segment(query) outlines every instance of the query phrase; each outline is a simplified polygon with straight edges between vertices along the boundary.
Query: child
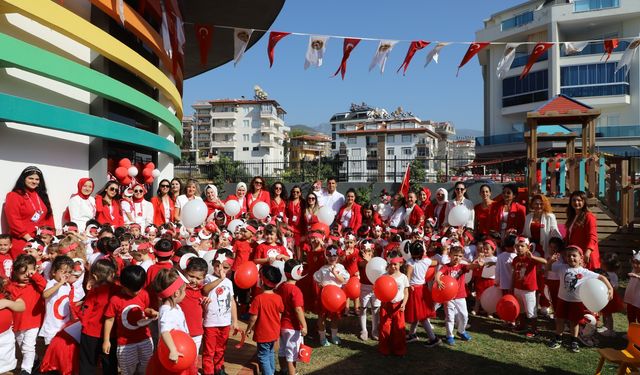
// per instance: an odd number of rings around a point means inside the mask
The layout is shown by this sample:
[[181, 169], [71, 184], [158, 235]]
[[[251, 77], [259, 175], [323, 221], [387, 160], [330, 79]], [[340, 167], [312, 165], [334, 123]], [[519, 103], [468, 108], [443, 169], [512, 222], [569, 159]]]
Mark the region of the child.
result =
[[36, 261], [34, 257], [26, 254], [22, 254], [17, 257], [13, 267], [11, 282], [7, 287], [6, 290], [14, 301], [21, 300], [25, 302], [25, 308], [23, 312], [13, 312], [13, 329], [15, 333], [15, 340], [22, 353], [22, 357], [21, 370], [31, 375], [36, 355], [36, 340], [38, 335], [38, 331], [42, 323], [44, 315], [44, 301], [41, 296], [46, 287], [47, 283], [43, 276], [36, 272]]
[[[12, 298], [9, 292], [4, 289], [5, 283], [4, 278], [0, 278], [0, 322], [2, 322], [0, 329], [0, 372], [4, 373], [6, 372], [11, 373], [15, 368], [17, 364], [15, 353], [15, 346], [16, 342], [14, 332], [12, 328], [12, 315], [25, 311], [25, 304], [23, 300], [19, 298], [16, 299]], [[24, 374], [26, 371], [22, 369], [21, 373]]]
[[[530, 251], [531, 245], [527, 237], [518, 237], [515, 244], [516, 256], [513, 260], [512, 265], [514, 272], [513, 278], [514, 288], [514, 294], [520, 303], [521, 313], [525, 317], [519, 317], [520, 321], [520, 326], [519, 328], [526, 331], [526, 337], [530, 338], [535, 336], [537, 329], [537, 301], [536, 297], [537, 285], [537, 264], [547, 264], [547, 260], [542, 257], [533, 256]], [[531, 327], [527, 331], [527, 324]]]
[[564, 260], [561, 254], [564, 250], [564, 242], [561, 238], [553, 237], [549, 239], [548, 249], [549, 255], [547, 259], [548, 264], [547, 267], [547, 273], [545, 278], [545, 282], [551, 302], [551, 306], [555, 313], [558, 296], [560, 281], [559, 275], [550, 268], [552, 268], [549, 263], [554, 254], [558, 254], [555, 264], [563, 264]]
[[[353, 233], [349, 233], [344, 237], [345, 241], [345, 245], [344, 256], [342, 257], [340, 262], [344, 265], [345, 269], [349, 272], [350, 277], [354, 277], [359, 278], [359, 268], [358, 270], [359, 252], [356, 248], [356, 237]], [[357, 311], [360, 311], [359, 298], [354, 300], [354, 308], [349, 311], [350, 299], [347, 299], [345, 307], [345, 313], [351, 315], [355, 316]]]
[[247, 328], [247, 334], [253, 333], [253, 339], [257, 345], [257, 355], [261, 373], [265, 375], [275, 375], [275, 357], [274, 346], [280, 335], [280, 323], [281, 315], [284, 311], [284, 305], [282, 299], [279, 295], [275, 294], [273, 290], [280, 281], [282, 277], [279, 269], [275, 267], [266, 265], [261, 268], [260, 273], [264, 292], [254, 298], [249, 310], [250, 317]]
[[150, 266], [146, 274], [146, 287], [150, 300], [150, 307], [155, 310], [158, 306], [157, 298], [155, 290], [151, 286], [155, 277], [160, 270], [172, 268], [173, 264], [171, 258], [174, 252], [173, 242], [165, 239], [160, 239], [154, 246], [154, 252], [158, 262]]
[[146, 280], [146, 274], [143, 268], [136, 265], [124, 267], [120, 275], [121, 290], [111, 297], [104, 315], [105, 316], [102, 347], [103, 353], [109, 355], [111, 351], [111, 332], [115, 321], [117, 336], [117, 344], [116, 353], [121, 375], [134, 375], [136, 370], [144, 374], [148, 363], [153, 353], [153, 344], [150, 331], [148, 326], [152, 319], [157, 319], [158, 312], [150, 308], [150, 302], [148, 292], [143, 288]]
[[632, 259], [632, 271], [629, 275], [629, 282], [625, 291], [624, 300], [627, 306], [627, 315], [629, 323], [640, 323], [640, 251], [634, 251]]
[[131, 250], [130, 253], [132, 258], [135, 262], [135, 264], [139, 265], [148, 272], [149, 269], [154, 263], [150, 256], [150, 252], [153, 247], [152, 242], [144, 239], [135, 240], [131, 246]]
[[[309, 243], [304, 243], [302, 247], [302, 252], [306, 254], [306, 263], [305, 268], [309, 275], [313, 275], [317, 271], [323, 266], [325, 261], [324, 252], [324, 235], [318, 231], [314, 231], [309, 234]], [[297, 284], [303, 293], [305, 310], [318, 314], [320, 312], [318, 301], [320, 297], [320, 289], [312, 277], [305, 277]]]
[[69, 256], [61, 255], [56, 257], [52, 264], [51, 269], [50, 279], [47, 283], [42, 295], [45, 300], [45, 311], [44, 320], [38, 336], [44, 337], [45, 345], [48, 345], [55, 335], [61, 330], [63, 326], [70, 318], [70, 308], [69, 304], [74, 300], [73, 293], [73, 288], [69, 281], [74, 264], [73, 260]]
[[516, 237], [515, 235], [509, 235], [504, 241], [504, 247], [502, 252], [497, 256], [495, 278], [496, 286], [501, 289], [504, 295], [512, 293], [513, 287], [513, 269], [512, 264], [513, 260], [516, 256], [515, 250], [514, 248]]
[[203, 325], [204, 329], [203, 338], [204, 345], [202, 357], [203, 374], [224, 374], [224, 354], [229, 335], [230, 329], [237, 330], [237, 310], [234, 298], [234, 291], [232, 282], [226, 277], [234, 263], [232, 253], [227, 250], [219, 250], [213, 261], [213, 281], [203, 287], [202, 293], [208, 296], [210, 302], [206, 305]]
[[379, 335], [378, 331], [379, 323], [379, 311], [381, 303], [375, 296], [373, 289], [373, 285], [366, 275], [366, 265], [372, 258], [374, 254], [374, 243], [368, 240], [364, 240], [360, 249], [360, 255], [361, 259], [358, 263], [361, 284], [360, 303], [361, 308], [359, 312], [359, 317], [361, 330], [359, 338], [364, 341], [368, 340], [367, 319], [367, 308], [371, 307], [372, 325], [372, 339], [377, 340]]
[[0, 275], [3, 277], [10, 278], [12, 273], [13, 259], [10, 252], [12, 245], [11, 236], [7, 234], [0, 234]]
[[407, 336], [407, 342], [418, 341], [417, 331], [418, 323], [422, 324], [428, 336], [429, 340], [425, 345], [430, 348], [441, 343], [441, 340], [436, 337], [434, 333], [429, 319], [435, 317], [435, 313], [431, 296], [431, 290], [425, 286], [427, 280], [425, 280], [427, 271], [430, 266], [437, 267], [437, 261], [433, 261], [425, 256], [426, 249], [423, 241], [417, 241], [410, 244], [409, 250], [412, 258], [407, 262], [406, 274], [409, 281], [409, 298], [406, 305], [405, 316], [406, 321], [411, 323], [410, 333]]
[[601, 310], [601, 315], [603, 319], [603, 325], [602, 330], [599, 329], [600, 334], [607, 337], [611, 337], [615, 336], [613, 314], [624, 310], [622, 297], [616, 292], [619, 286], [619, 282], [617, 273], [621, 267], [616, 253], [607, 253], [603, 258], [602, 267], [606, 274], [605, 275], [612, 285], [614, 291], [612, 300]]
[[104, 323], [104, 314], [110, 299], [118, 290], [114, 283], [116, 272], [116, 266], [111, 259], [100, 259], [91, 266], [90, 275], [86, 285], [87, 293], [84, 302], [80, 307], [72, 309], [81, 322], [82, 326], [80, 341], [79, 362], [80, 374], [91, 374], [96, 372], [98, 360], [100, 360], [103, 375], [117, 375], [117, 365], [114, 351], [108, 356], [101, 356], [101, 340]]
[[257, 264], [271, 264], [277, 260], [285, 261], [289, 259], [288, 253], [285, 247], [277, 243], [277, 231], [275, 225], [268, 224], [264, 228], [263, 238], [264, 242], [257, 246], [255, 250], [254, 261]]
[[304, 302], [302, 292], [296, 285], [296, 281], [301, 279], [303, 270], [302, 265], [298, 260], [290, 259], [285, 262], [284, 269], [287, 281], [279, 286], [276, 292], [282, 299], [284, 306], [284, 311], [281, 318], [280, 325], [280, 343], [279, 354], [280, 374], [285, 374], [285, 367], [288, 375], [296, 375], [296, 363], [303, 338], [307, 333], [307, 325], [304, 313]]
[[389, 302], [383, 302], [380, 311], [380, 337], [378, 349], [383, 355], [387, 355], [391, 354], [399, 356], [406, 355], [407, 351], [406, 343], [404, 311], [409, 297], [409, 281], [406, 275], [400, 272], [400, 267], [403, 262], [403, 259], [399, 252], [393, 251], [389, 254], [387, 259], [389, 263], [387, 268], [388, 274], [395, 279], [397, 287], [397, 292], [394, 298]]
[[495, 267], [497, 259], [494, 255], [496, 248], [496, 244], [490, 237], [479, 243], [480, 254], [480, 258], [483, 259], [484, 266], [473, 271], [473, 276], [476, 295], [474, 308], [471, 315], [475, 315], [479, 313], [481, 308], [480, 299], [485, 290], [495, 285]]
[[461, 264], [464, 254], [464, 249], [460, 246], [453, 246], [449, 251], [450, 262], [439, 269], [435, 276], [438, 289], [443, 289], [444, 285], [441, 279], [441, 275], [449, 275], [458, 281], [458, 290], [454, 299], [445, 303], [446, 342], [449, 345], [455, 345], [455, 341], [453, 336], [454, 322], [458, 323], [457, 331], [459, 336], [463, 341], [467, 341], [471, 340], [471, 336], [465, 331], [468, 319], [466, 300], [467, 295], [464, 275], [470, 270], [479, 267], [484, 266], [482, 260], [472, 264]]
[[[313, 274], [313, 279], [321, 288], [330, 285], [334, 285], [341, 287], [348, 282], [350, 276], [342, 264], [338, 263], [340, 253], [340, 249], [335, 245], [331, 245], [325, 250], [326, 264]], [[341, 318], [340, 313], [330, 313], [322, 306], [318, 319], [318, 330], [321, 346], [328, 346], [331, 344], [326, 340], [325, 323], [328, 317], [331, 319], [331, 340], [334, 345], [339, 345], [341, 341], [338, 335], [338, 323]]]
[[561, 347], [562, 340], [561, 336], [565, 327], [565, 322], [569, 323], [571, 338], [570, 351], [576, 353], [580, 352], [578, 341], [579, 325], [579, 321], [583, 319], [586, 309], [582, 303], [578, 294], [579, 287], [587, 280], [596, 278], [604, 282], [607, 287], [609, 300], [612, 298], [613, 290], [611, 285], [605, 276], [590, 271], [583, 267], [583, 253], [582, 249], [576, 246], [568, 246], [565, 251], [565, 258], [566, 264], [554, 264], [558, 258], [558, 254], [554, 254], [551, 260], [552, 270], [560, 275], [560, 285], [557, 305], [557, 309], [555, 313], [556, 325], [556, 336], [549, 344], [549, 348], [553, 349], [557, 349]]
[[[205, 298], [202, 292], [203, 286], [203, 282], [207, 273], [208, 266], [205, 260], [201, 258], [194, 257], [189, 259], [185, 272], [188, 282], [185, 293], [185, 297], [179, 304], [185, 314], [186, 323], [190, 334], [196, 345], [196, 352], [199, 352], [204, 331], [203, 324], [203, 316], [204, 310], [203, 306], [211, 302], [208, 297]], [[195, 365], [192, 369], [197, 371]]]

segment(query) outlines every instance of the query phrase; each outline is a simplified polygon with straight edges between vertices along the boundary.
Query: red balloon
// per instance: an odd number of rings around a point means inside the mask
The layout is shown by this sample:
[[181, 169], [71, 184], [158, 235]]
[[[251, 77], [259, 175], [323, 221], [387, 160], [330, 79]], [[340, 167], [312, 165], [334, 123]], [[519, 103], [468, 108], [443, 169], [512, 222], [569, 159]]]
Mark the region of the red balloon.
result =
[[128, 186], [132, 181], [131, 177], [128, 175], [121, 179], [120, 180], [121, 185]]
[[325, 237], [328, 237], [330, 233], [330, 228], [327, 224], [321, 223], [315, 223], [311, 226], [310, 230], [313, 231], [320, 231], [324, 232]]
[[163, 339], [159, 339], [158, 358], [162, 366], [167, 370], [174, 372], [179, 372], [190, 368], [196, 360], [197, 355], [195, 342], [193, 340], [190, 335], [182, 331], [176, 330], [172, 330], [170, 333], [177, 351], [183, 354], [183, 356], [179, 357], [178, 361], [174, 362], [169, 359], [169, 350]]
[[146, 179], [150, 177], [152, 177], [153, 169], [144, 168], [142, 172], [142, 176]]
[[145, 184], [152, 184], [154, 180], [154, 178], [155, 177], [151, 176], [144, 179]]
[[124, 158], [119, 161], [119, 167], [123, 167], [128, 169], [132, 164], [131, 162], [128, 158]]
[[435, 272], [435, 267], [429, 267], [426, 273], [425, 278], [426, 281], [430, 281], [434, 279], [436, 271]]
[[443, 289], [438, 288], [438, 284], [434, 282], [432, 289], [432, 298], [434, 302], [439, 303], [444, 303], [454, 299], [458, 291], [458, 281], [454, 278], [448, 275], [442, 275], [440, 279], [444, 285]]
[[393, 277], [389, 275], [382, 275], [375, 281], [374, 288], [374, 294], [376, 298], [383, 302], [388, 302], [392, 300], [396, 296], [397, 292], [397, 283]]
[[498, 302], [496, 308], [497, 315], [503, 320], [509, 322], [515, 322], [520, 312], [520, 307], [519, 303], [516, 298], [512, 295], [504, 295]]
[[124, 167], [117, 167], [115, 171], [115, 177], [120, 180], [127, 176], [128, 176], [128, 169]]
[[328, 285], [323, 287], [321, 293], [321, 301], [324, 308], [329, 311], [336, 313], [341, 311], [345, 308], [346, 304], [346, 295], [344, 291], [339, 287], [334, 285]]
[[343, 288], [344, 291], [348, 299], [354, 299], [359, 298], [359, 297], [361, 293], [361, 285], [360, 280], [356, 277], [351, 277], [347, 283]]
[[155, 170], [153, 169], [155, 169], [155, 164], [152, 162], [150, 162], [145, 165], [145, 169]]
[[258, 270], [256, 264], [250, 261], [248, 261], [239, 266], [236, 270], [234, 276], [234, 281], [238, 287], [242, 289], [246, 289], [250, 288], [255, 285], [258, 279]]

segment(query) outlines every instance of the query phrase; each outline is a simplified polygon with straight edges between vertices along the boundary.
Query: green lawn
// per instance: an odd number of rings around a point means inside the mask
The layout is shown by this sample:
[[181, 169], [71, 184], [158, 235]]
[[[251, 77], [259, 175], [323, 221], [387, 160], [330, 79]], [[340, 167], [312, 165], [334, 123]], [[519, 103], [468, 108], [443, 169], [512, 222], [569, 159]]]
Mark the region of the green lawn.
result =
[[[471, 328], [467, 331], [474, 337], [469, 343], [456, 340], [456, 345], [452, 347], [445, 345], [428, 349], [421, 344], [427, 339], [421, 327], [418, 331], [421, 341], [408, 344], [408, 355], [402, 358], [381, 356], [377, 351], [377, 342], [371, 340], [364, 342], [358, 338], [359, 328], [357, 318], [351, 317], [343, 318], [340, 327], [341, 346], [319, 347], [315, 328], [315, 316], [309, 314], [307, 318], [311, 336], [305, 340], [306, 344], [314, 348], [310, 364], [299, 363], [300, 374], [453, 374], [537, 374], [541, 373], [556, 374], [589, 374], [594, 372], [599, 356], [595, 349], [581, 347], [581, 353], [571, 353], [565, 347], [555, 350], [545, 347], [552, 334], [550, 321], [541, 319], [539, 336], [529, 339], [507, 329], [501, 321], [480, 317], [470, 317]], [[627, 343], [621, 336], [627, 326], [626, 316], [618, 313], [615, 317], [616, 330], [621, 333], [616, 338], [607, 338], [598, 335], [601, 347], [610, 347], [623, 348]], [[444, 328], [442, 316], [431, 321], [438, 336], [444, 336]], [[617, 367], [607, 365], [604, 370], [603, 374], [616, 374]]]

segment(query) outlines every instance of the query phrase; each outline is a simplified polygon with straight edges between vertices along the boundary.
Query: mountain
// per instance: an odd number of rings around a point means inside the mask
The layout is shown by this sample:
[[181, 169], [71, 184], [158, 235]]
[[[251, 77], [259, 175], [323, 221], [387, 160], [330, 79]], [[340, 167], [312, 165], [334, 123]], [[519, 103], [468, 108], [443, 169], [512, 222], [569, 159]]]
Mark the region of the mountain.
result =
[[484, 133], [482, 130], [463, 128], [456, 128], [456, 137], [464, 138], [471, 137], [475, 138], [476, 137], [480, 137], [484, 135]]
[[309, 134], [314, 134], [321, 133], [325, 135], [330, 136], [331, 132], [331, 127], [329, 123], [324, 123], [316, 126], [310, 126], [302, 124], [291, 125], [289, 126], [291, 130], [299, 130]]

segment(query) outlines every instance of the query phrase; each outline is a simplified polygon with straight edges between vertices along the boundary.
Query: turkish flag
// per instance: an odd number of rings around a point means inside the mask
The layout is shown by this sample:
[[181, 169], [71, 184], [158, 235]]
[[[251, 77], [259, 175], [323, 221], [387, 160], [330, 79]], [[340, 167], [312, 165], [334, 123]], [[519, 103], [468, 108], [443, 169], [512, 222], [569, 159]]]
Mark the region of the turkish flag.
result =
[[[608, 39], [604, 41], [604, 46], [605, 54], [608, 56], [605, 60], [606, 63], [609, 60], [610, 56], [614, 49], [618, 47], [619, 43], [619, 39], [613, 38], [615, 39]], [[604, 53], [603, 56], [604, 58]]]
[[480, 51], [486, 47], [491, 43], [487, 42], [473, 42], [469, 47], [461, 62], [460, 62], [456, 76], [458, 76], [459, 70], [472, 58]]
[[410, 186], [410, 164], [411, 163], [407, 164], [407, 168], [401, 185], [400, 192], [403, 196], [404, 197], [406, 198], [409, 192]]
[[397, 71], [398, 73], [402, 68], [404, 76], [408, 67], [412, 59], [417, 51], [422, 49], [428, 46], [430, 42], [422, 40], [412, 41], [410, 45], [404, 60], [402, 64]]
[[554, 43], [542, 42], [538, 42], [535, 46], [531, 54], [523, 71], [520, 76], [520, 79], [523, 79], [529, 72], [533, 65], [545, 51], [552, 47]]
[[213, 25], [200, 24], [196, 24], [195, 27], [196, 36], [198, 40], [200, 52], [200, 64], [204, 66], [207, 64], [208, 56], [208, 51], [210, 47], [212, 39], [213, 29]]
[[349, 57], [351, 53], [359, 43], [362, 39], [350, 38], [345, 38], [343, 44], [343, 55], [340, 66], [334, 74], [334, 78], [340, 72], [343, 80], [346, 72], [346, 64]]
[[268, 55], [270, 63], [270, 67], [272, 67], [274, 59], [274, 49], [276, 45], [279, 41], [291, 33], [287, 32], [284, 32], [272, 31], [269, 36], [268, 47]]
[[300, 344], [299, 355], [299, 360], [305, 363], [309, 363], [310, 361], [313, 350], [312, 348], [304, 344]]

